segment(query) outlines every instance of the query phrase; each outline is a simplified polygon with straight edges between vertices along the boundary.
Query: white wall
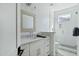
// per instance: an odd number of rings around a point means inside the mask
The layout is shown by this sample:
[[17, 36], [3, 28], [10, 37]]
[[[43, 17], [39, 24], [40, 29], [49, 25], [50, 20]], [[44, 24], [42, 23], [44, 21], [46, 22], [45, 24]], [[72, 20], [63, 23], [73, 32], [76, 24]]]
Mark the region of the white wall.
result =
[[[54, 31], [54, 11], [58, 11], [63, 9], [71, 7], [78, 4], [74, 3], [53, 3], [52, 7], [50, 4], [51, 3], [38, 3], [40, 4], [35, 4], [33, 5], [37, 6], [36, 10], [35, 14], [36, 12], [36, 28], [38, 32], [50, 32]], [[65, 6], [65, 7], [64, 8], [64, 6]]]
[[77, 3], [55, 3], [54, 6], [54, 11], [57, 11], [67, 8], [77, 5]]
[[36, 27], [38, 32], [49, 32], [49, 4], [41, 3], [37, 5], [39, 6], [38, 7], [36, 13]]
[[[28, 7], [28, 6], [25, 5], [27, 4], [21, 4], [21, 9], [23, 9], [29, 12], [34, 14], [36, 18], [35, 17], [36, 25], [36, 32], [49, 32], [50, 30], [50, 24], [49, 26], [50, 22], [49, 24], [50, 15], [53, 13], [51, 13], [49, 9], [50, 9], [50, 4], [48, 3], [33, 3], [32, 5]], [[49, 15], [50, 12], [51, 14]], [[37, 8], [34, 8], [35, 7]]]
[[4, 3], [6, 4], [2, 3], [0, 5], [0, 55], [4, 55], [2, 56], [6, 55], [10, 55], [8, 56], [12, 55], [16, 55], [16, 4], [12, 3], [14, 4], [10, 4], [6, 3], [8, 4]]
[[77, 5], [77, 3], [53, 3], [53, 6], [50, 6], [50, 20], [49, 18], [50, 25], [49, 23], [50, 27], [50, 30], [51, 32], [54, 31], [54, 11], [57, 11], [65, 9], [73, 6]]
[[[79, 57], [79, 35], [77, 38], [76, 36], [77, 46], [77, 54]], [[78, 20], [77, 25], [79, 29], [79, 5], [77, 6], [78, 10], [77, 9], [78, 13], [78, 18], [77, 16]]]
[[[30, 7], [24, 6], [27, 11], [28, 9], [31, 13], [35, 14], [36, 20], [35, 18], [36, 22], [36, 32], [49, 32], [49, 3], [33, 3]], [[25, 4], [24, 3], [24, 5], [25, 5]], [[35, 7], [37, 8], [34, 8]]]

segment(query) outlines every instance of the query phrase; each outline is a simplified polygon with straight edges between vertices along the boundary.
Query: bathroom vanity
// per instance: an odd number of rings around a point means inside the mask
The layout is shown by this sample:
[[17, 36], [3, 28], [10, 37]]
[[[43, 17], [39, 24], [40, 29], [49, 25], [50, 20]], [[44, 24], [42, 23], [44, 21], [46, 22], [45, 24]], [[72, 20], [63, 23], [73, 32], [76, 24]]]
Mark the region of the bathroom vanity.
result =
[[[35, 37], [32, 35], [34, 32], [38, 32], [36, 30], [36, 21], [35, 23], [36, 17], [35, 19], [36, 15], [35, 14], [26, 10], [27, 9], [20, 8], [20, 5], [18, 5], [19, 7], [18, 8], [19, 12], [17, 14], [19, 15], [18, 20], [18, 24], [21, 24], [17, 26], [19, 26], [18, 33], [19, 34], [18, 37], [19, 37], [18, 40], [18, 48], [19, 46], [22, 50], [20, 51], [22, 51], [21, 56], [46, 56], [50, 55], [50, 51], [49, 53], [50, 48], [50, 44], [49, 43], [50, 39], [47, 35], [44, 39], [44, 37]], [[20, 17], [20, 22], [19, 20]], [[20, 16], [19, 14], [20, 12]], [[35, 35], [37, 35], [36, 33]], [[19, 29], [20, 29], [20, 30], [19, 31]], [[28, 34], [27, 35], [27, 33], [28, 33]], [[19, 43], [19, 41], [20, 41], [20, 42]]]
[[21, 49], [24, 49], [24, 51], [22, 55], [23, 56], [48, 56], [50, 54], [49, 51], [49, 37], [44, 38], [40, 38], [39, 37], [32, 39], [26, 39], [28, 40], [24, 39], [26, 38], [22, 39]]

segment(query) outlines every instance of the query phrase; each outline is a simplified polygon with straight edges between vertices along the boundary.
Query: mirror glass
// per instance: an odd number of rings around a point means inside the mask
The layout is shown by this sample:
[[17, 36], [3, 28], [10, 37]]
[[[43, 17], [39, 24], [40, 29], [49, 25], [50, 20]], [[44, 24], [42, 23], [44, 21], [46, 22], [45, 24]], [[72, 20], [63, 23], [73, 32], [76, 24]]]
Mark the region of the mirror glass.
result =
[[21, 13], [21, 31], [24, 32], [33, 32], [35, 29], [35, 19], [33, 14], [27, 12], [22, 10]]
[[23, 19], [23, 28], [24, 28], [28, 29], [26, 28], [31, 29], [33, 28], [33, 17], [31, 16], [26, 15], [22, 15]]

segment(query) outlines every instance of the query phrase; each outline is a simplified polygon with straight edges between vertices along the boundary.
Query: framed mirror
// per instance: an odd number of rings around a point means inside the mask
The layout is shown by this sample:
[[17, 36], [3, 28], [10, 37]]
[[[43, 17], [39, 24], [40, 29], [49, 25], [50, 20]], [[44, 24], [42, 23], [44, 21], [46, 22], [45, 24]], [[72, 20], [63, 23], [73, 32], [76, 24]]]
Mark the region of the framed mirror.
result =
[[27, 12], [23, 10], [21, 10], [21, 32], [34, 32], [35, 30], [35, 16], [31, 13]]

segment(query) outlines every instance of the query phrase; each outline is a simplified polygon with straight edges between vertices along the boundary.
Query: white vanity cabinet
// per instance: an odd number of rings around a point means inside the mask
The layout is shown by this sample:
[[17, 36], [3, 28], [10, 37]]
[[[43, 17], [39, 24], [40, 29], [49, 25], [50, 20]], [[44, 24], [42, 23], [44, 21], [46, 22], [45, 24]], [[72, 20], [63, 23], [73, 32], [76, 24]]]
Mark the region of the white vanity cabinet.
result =
[[22, 55], [23, 56], [29, 56], [29, 44], [25, 44], [23, 45], [22, 45], [21, 49], [24, 49], [24, 51]]
[[48, 56], [49, 54], [49, 40], [47, 39], [44, 40], [43, 38], [42, 40], [36, 41], [31, 43], [30, 46], [30, 56]]
[[45, 50], [44, 43], [45, 40], [41, 39], [43, 40], [36, 41], [31, 43], [30, 46], [30, 55], [33, 56], [44, 56], [45, 55], [44, 50]]
[[41, 55], [41, 50], [42, 46], [40, 49], [40, 44], [41, 46], [40, 41], [41, 40], [33, 42], [30, 44], [30, 55], [33, 56], [37, 56]]
[[22, 49], [24, 49], [24, 51], [22, 55], [23, 56], [29, 56], [27, 55], [32, 56], [48, 56], [49, 54], [49, 45], [50, 47], [49, 42], [49, 38], [39, 38], [38, 40], [38, 38], [34, 41], [32, 41], [27, 43], [23, 45], [22, 44]]

